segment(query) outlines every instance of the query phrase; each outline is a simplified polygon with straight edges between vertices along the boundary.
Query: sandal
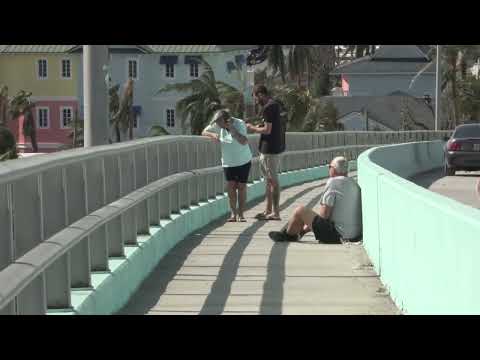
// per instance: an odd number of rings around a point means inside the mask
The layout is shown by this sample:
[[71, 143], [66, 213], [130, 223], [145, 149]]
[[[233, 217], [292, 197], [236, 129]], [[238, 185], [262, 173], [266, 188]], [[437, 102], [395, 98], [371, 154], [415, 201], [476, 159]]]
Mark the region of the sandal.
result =
[[243, 217], [239, 217], [239, 222], [247, 222], [247, 220], [242, 216]]
[[260, 220], [266, 220], [267, 214], [266, 214], [263, 212], [259, 213], [254, 216], [255, 219]]
[[266, 215], [265, 220], [274, 221], [281, 221], [281, 220], [280, 216], [277, 216], [272, 214], [272, 215], [267, 216]]
[[226, 221], [229, 222], [237, 222], [237, 221], [236, 217], [231, 217]]

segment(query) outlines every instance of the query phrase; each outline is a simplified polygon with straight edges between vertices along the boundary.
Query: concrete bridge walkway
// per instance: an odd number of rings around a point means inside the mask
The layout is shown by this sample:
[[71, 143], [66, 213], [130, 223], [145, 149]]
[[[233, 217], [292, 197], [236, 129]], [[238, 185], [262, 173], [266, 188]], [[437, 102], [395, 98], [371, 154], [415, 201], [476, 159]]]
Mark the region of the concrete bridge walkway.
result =
[[399, 314], [398, 310], [388, 295], [382, 291], [382, 285], [369, 263], [368, 258], [361, 244], [326, 245], [317, 243], [311, 234], [306, 235], [300, 243], [274, 243], [268, 237], [268, 232], [282, 227], [299, 204], [310, 206], [317, 204], [326, 181], [322, 180], [288, 188], [282, 192], [282, 221], [256, 221], [253, 216], [264, 209], [262, 203], [251, 205], [246, 213], [248, 223], [226, 223], [226, 219], [212, 223], [203, 229], [191, 235], [170, 251], [119, 314], [149, 314], [153, 315], [178, 314], [260, 314], [264, 315], [285, 314]]

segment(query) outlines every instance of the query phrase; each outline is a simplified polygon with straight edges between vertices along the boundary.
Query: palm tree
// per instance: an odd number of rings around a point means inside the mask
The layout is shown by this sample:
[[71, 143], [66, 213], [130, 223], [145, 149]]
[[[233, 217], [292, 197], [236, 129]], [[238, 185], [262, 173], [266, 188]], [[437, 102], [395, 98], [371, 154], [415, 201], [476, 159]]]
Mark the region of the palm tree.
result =
[[272, 96], [284, 106], [286, 114], [285, 115], [286, 127], [291, 131], [299, 130], [301, 127], [310, 107], [311, 97], [307, 90], [300, 88], [284, 85], [282, 86], [274, 87], [272, 90]]
[[152, 126], [149, 132], [149, 136], [152, 137], [163, 136], [170, 135], [168, 131], [165, 128], [158, 124], [156, 124]]
[[332, 87], [330, 73], [336, 67], [336, 60], [335, 45], [314, 45], [311, 49], [312, 54], [311, 57], [311, 65], [309, 73], [311, 79], [313, 79], [310, 89], [313, 96], [318, 97], [329, 95]]
[[307, 82], [307, 88], [310, 88], [310, 69], [312, 61], [312, 53], [311, 46], [307, 45], [291, 45], [291, 47], [288, 56], [288, 70], [289, 74], [292, 79], [296, 79], [298, 87], [300, 88], [304, 73], [306, 74]]
[[76, 110], [73, 118], [69, 124], [67, 126], [73, 130], [68, 134], [68, 137], [72, 139], [72, 147], [75, 148], [79, 147], [83, 147], [84, 137], [84, 122], [78, 115], [78, 110]]
[[23, 128], [23, 133], [26, 137], [30, 137], [32, 148], [34, 153], [38, 152], [38, 146], [36, 136], [36, 128], [33, 115], [33, 109], [35, 106], [35, 104], [31, 102], [30, 98], [32, 94], [31, 92], [25, 92], [24, 90], [20, 90], [14, 98], [10, 102], [9, 106], [10, 110], [9, 111], [12, 119], [17, 119], [22, 116], [24, 117]]
[[8, 118], [8, 87], [5, 85], [3, 85], [0, 90], [0, 126], [6, 126]]
[[286, 62], [283, 45], [260, 45], [259, 48], [252, 50], [247, 58], [247, 64], [250, 66], [262, 63], [267, 60], [268, 67], [272, 70], [272, 76], [274, 77], [279, 74], [284, 84], [286, 83], [286, 75], [287, 73]]
[[120, 86], [118, 84], [108, 89], [109, 95], [109, 110], [110, 124], [113, 128], [115, 132], [116, 140], [117, 142], [121, 142], [120, 119], [120, 117], [115, 118], [115, 116], [119, 111], [120, 105], [120, 101], [119, 90]]
[[186, 131], [187, 119], [189, 120], [192, 134], [199, 136], [216, 110], [223, 107], [231, 106], [231, 111], [233, 116], [241, 116], [242, 112], [243, 95], [239, 90], [232, 86], [223, 82], [216, 80], [214, 72], [211, 66], [205, 60], [200, 60], [203, 67], [202, 76], [187, 83], [171, 84], [167, 85], [158, 91], [157, 94], [165, 92], [177, 91], [183, 93], [191, 93], [176, 103], [176, 109], [182, 124], [182, 129]]
[[443, 68], [442, 75], [443, 79], [442, 86], [442, 92], [446, 90], [448, 94], [448, 98], [452, 104], [451, 109], [451, 126], [454, 127], [458, 125], [461, 120], [468, 116], [462, 104], [469, 104], [468, 98], [471, 98], [473, 93], [471, 83], [472, 79], [467, 78], [467, 68], [469, 64], [477, 59], [480, 55], [480, 47], [477, 45], [445, 45], [442, 57]]
[[349, 58], [353, 58], [357, 59], [362, 57], [364, 56], [371, 55], [375, 54], [376, 49], [376, 45], [343, 45], [345, 48], [344, 52], [341, 55], [339, 52], [337, 61], [340, 63], [344, 60], [348, 59]]
[[2, 125], [0, 125], [0, 161], [4, 161], [18, 158], [15, 138], [10, 130]]
[[134, 83], [132, 79], [128, 79], [125, 85], [125, 88], [121, 100], [118, 99], [118, 85], [109, 89], [110, 99], [109, 103], [110, 113], [110, 122], [116, 130], [117, 142], [120, 142], [119, 129], [125, 134], [128, 130], [129, 140], [133, 140], [133, 124], [134, 120], [133, 105]]

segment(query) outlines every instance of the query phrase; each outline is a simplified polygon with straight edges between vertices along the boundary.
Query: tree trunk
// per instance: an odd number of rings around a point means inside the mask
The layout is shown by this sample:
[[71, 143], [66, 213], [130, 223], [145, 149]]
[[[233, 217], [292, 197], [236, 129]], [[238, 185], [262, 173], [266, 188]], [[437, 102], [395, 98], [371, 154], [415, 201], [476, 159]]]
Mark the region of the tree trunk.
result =
[[132, 111], [130, 108], [129, 113], [129, 139], [132, 140], [133, 140], [133, 123], [134, 121], [133, 116], [134, 116]]
[[310, 62], [307, 58], [307, 60], [305, 60], [305, 67], [307, 71], [307, 88], [310, 92]]
[[75, 119], [73, 128], [73, 132], [72, 147], [75, 148], [77, 147], [77, 120]]
[[36, 131], [37, 130], [33, 129], [30, 136], [31, 141], [32, 145], [32, 149], [34, 153], [37, 153], [38, 151], [38, 146], [36, 136]]
[[117, 122], [114, 126], [115, 130], [116, 138], [117, 143], [120, 143], [121, 141], [121, 133], [120, 128], [118, 123]]
[[[38, 147], [36, 135], [36, 129], [35, 122], [33, 116], [33, 115], [30, 109], [29, 109], [23, 114], [24, 116], [24, 123], [23, 127], [24, 135], [30, 137], [31, 142], [32, 146], [32, 151], [35, 153], [39, 152], [38, 151]], [[28, 129], [28, 133], [25, 132], [25, 129]]]

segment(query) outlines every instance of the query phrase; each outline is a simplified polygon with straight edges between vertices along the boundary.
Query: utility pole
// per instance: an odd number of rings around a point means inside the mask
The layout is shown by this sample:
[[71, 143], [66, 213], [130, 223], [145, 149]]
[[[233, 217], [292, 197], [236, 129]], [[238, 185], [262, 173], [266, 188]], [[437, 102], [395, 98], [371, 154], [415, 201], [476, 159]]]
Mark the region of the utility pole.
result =
[[107, 110], [108, 104], [108, 94], [105, 80], [104, 67], [108, 62], [108, 45], [83, 45], [83, 76], [84, 98], [84, 147], [88, 147], [100, 145], [108, 144], [108, 114]]
[[436, 86], [435, 107], [435, 131], [438, 131], [439, 119], [440, 102], [441, 96], [441, 73], [440, 69], [441, 55], [441, 45], [437, 45], [436, 64]]

